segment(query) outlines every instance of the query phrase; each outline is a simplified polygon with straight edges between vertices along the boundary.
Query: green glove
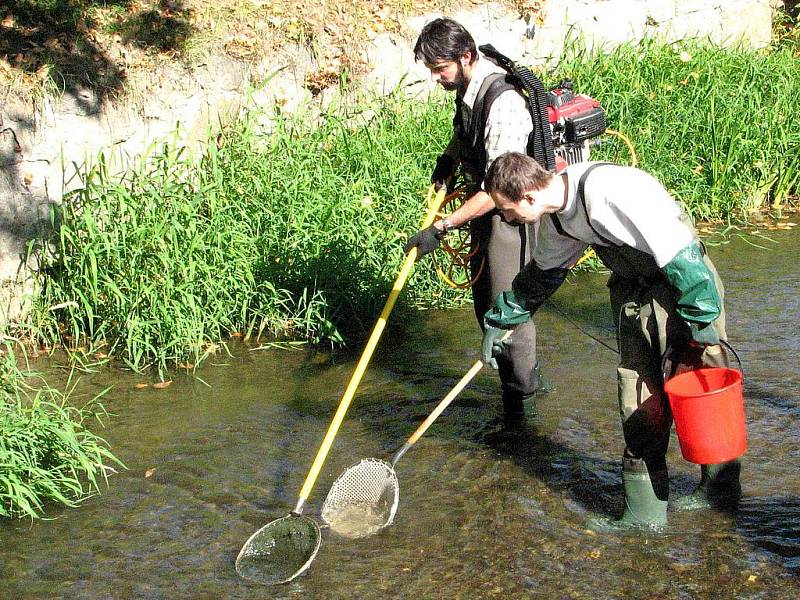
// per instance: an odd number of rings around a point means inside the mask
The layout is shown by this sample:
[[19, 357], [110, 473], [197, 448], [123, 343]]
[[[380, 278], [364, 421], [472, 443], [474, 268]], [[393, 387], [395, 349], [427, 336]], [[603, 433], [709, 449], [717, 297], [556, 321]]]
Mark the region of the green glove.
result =
[[503, 328], [510, 328], [528, 321], [544, 302], [550, 297], [566, 278], [569, 270], [564, 268], [557, 268], [545, 270], [538, 268], [534, 261], [530, 261], [516, 276], [512, 283], [512, 290], [505, 291], [499, 294], [492, 308], [485, 314], [484, 321], [490, 325]]
[[705, 325], [695, 322], [689, 322], [690, 331], [692, 340], [698, 344], [703, 346], [710, 345], [716, 345], [720, 344], [720, 339], [716, 330], [711, 323]]
[[484, 331], [481, 348], [482, 361], [493, 368], [498, 370], [498, 365], [495, 357], [501, 354], [511, 341], [510, 337], [505, 337], [509, 330], [492, 326], [484, 321]]
[[531, 319], [532, 313], [524, 307], [513, 291], [509, 290], [499, 294], [492, 308], [484, 315], [484, 324], [488, 327], [503, 328], [507, 328], [521, 324]]
[[673, 259], [662, 268], [667, 279], [679, 292], [677, 307], [678, 314], [689, 323], [709, 324], [715, 320], [721, 313], [722, 302], [714, 281], [713, 275], [703, 260], [703, 254], [698, 241], [695, 240], [678, 253]]

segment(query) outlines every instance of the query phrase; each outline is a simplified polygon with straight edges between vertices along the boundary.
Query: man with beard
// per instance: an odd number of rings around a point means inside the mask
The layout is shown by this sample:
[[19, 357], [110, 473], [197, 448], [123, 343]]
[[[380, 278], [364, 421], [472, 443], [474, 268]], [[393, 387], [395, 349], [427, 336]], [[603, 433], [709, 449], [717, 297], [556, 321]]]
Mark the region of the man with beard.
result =
[[[414, 48], [415, 56], [430, 70], [432, 79], [446, 90], [455, 92], [454, 132], [449, 144], [438, 158], [431, 179], [432, 183], [446, 185], [451, 183], [459, 165], [469, 187], [466, 201], [450, 214], [410, 238], [404, 249], [406, 253], [416, 246], [419, 258], [435, 250], [446, 233], [468, 223], [473, 253], [470, 263], [471, 276], [475, 280], [472, 291], [475, 313], [482, 328], [484, 315], [498, 294], [509, 287], [514, 277], [530, 259], [534, 245], [534, 229], [526, 224], [512, 225], [504, 222], [489, 196], [481, 186], [487, 170], [497, 156], [510, 151], [525, 152], [533, 125], [526, 99], [506, 78], [506, 70], [478, 52], [474, 39], [464, 27], [452, 19], [440, 18], [428, 23], [421, 32]], [[505, 417], [510, 422], [519, 422], [525, 414], [534, 412], [533, 395], [543, 387], [536, 358], [536, 329], [530, 320], [515, 331], [514, 339], [496, 359], [500, 376]]]

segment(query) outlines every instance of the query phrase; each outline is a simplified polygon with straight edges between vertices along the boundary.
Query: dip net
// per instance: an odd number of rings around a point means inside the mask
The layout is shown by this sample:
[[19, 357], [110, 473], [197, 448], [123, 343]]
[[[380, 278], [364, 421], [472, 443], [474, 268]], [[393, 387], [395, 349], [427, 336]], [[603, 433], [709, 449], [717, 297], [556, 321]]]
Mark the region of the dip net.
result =
[[392, 523], [399, 503], [399, 484], [393, 467], [385, 461], [370, 458], [363, 460], [349, 468], [339, 476], [332, 486], [322, 507], [321, 516], [334, 532], [348, 538], [360, 538], [369, 536]]
[[317, 553], [321, 540], [319, 528], [313, 520], [299, 515], [290, 515], [271, 522], [253, 534], [243, 546], [235, 561], [235, 568], [240, 576], [251, 581], [268, 584], [284, 583], [293, 579], [306, 570]]

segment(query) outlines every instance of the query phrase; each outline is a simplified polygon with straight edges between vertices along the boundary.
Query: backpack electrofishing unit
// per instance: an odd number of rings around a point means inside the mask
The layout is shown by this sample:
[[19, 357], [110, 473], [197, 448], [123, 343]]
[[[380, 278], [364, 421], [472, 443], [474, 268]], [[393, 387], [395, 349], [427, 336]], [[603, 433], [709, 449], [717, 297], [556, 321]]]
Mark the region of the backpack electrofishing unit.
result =
[[549, 91], [545, 91], [543, 84], [527, 67], [516, 64], [489, 44], [478, 47], [481, 52], [507, 71], [506, 75], [491, 83], [483, 98], [481, 113], [484, 127], [493, 100], [512, 86], [524, 94], [533, 122], [533, 128], [528, 141], [527, 153], [549, 171], [560, 171], [568, 165], [589, 160], [589, 145], [591, 140], [600, 136], [606, 131], [606, 118], [604, 110], [598, 101], [588, 96], [574, 93], [571, 79], [565, 79]]

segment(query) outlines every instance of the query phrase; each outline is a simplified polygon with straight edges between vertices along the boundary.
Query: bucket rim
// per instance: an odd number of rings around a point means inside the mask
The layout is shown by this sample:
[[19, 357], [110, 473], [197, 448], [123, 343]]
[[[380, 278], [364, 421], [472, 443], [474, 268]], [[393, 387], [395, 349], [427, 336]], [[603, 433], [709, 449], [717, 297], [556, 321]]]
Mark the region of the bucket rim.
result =
[[664, 389], [667, 394], [671, 395], [676, 393], [672, 388], [680, 382], [679, 380], [685, 379], [699, 372], [720, 371], [726, 371], [735, 375], [735, 379], [727, 384], [723, 387], [717, 389], [705, 391], [699, 394], [695, 394], [677, 393], [678, 396], [682, 398], [702, 396], [705, 397], [721, 393], [726, 392], [733, 386], [740, 385], [743, 383], [743, 375], [741, 370], [729, 367], [703, 367], [698, 369], [694, 369], [677, 374], [670, 378], [664, 382]]

